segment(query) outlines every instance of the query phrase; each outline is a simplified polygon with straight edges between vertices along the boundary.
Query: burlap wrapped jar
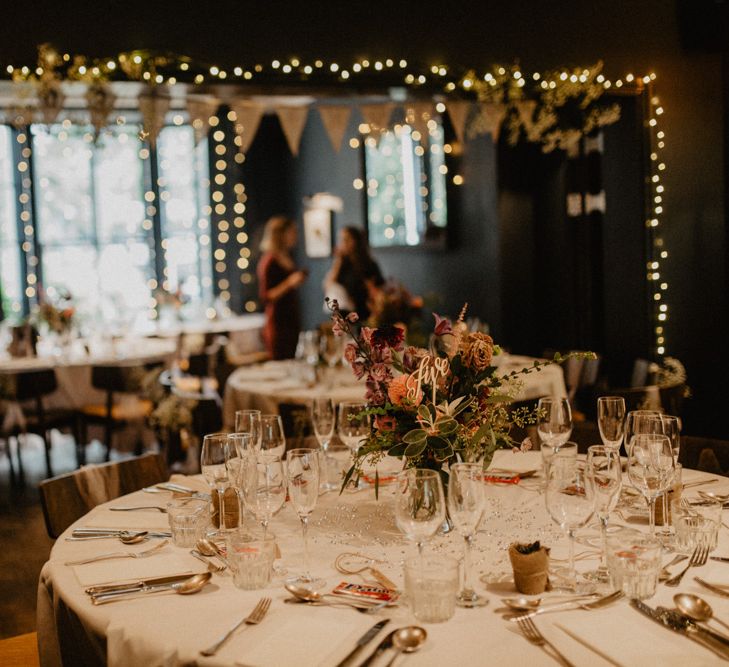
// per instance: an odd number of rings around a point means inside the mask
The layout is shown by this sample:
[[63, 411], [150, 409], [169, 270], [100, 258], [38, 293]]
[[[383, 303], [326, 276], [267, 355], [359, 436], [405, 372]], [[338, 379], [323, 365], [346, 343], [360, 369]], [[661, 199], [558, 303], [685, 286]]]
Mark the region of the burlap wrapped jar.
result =
[[539, 594], [551, 588], [549, 580], [549, 549], [543, 546], [535, 547], [538, 543], [531, 545], [512, 543], [509, 548], [509, 555], [513, 570], [514, 580], [517, 591], [523, 594], [530, 595]]

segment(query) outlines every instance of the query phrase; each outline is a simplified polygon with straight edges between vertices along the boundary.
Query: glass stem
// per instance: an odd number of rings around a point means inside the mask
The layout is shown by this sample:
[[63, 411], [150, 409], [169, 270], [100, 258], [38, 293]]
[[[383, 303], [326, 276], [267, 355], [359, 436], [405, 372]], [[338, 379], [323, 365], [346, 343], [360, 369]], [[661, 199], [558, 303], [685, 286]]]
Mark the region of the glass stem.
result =
[[219, 506], [218, 511], [219, 515], [218, 520], [218, 527], [220, 531], [224, 531], [226, 529], [225, 514], [225, 490], [218, 486], [217, 490], [219, 502]]
[[261, 521], [261, 524], [263, 528], [263, 540], [265, 541], [267, 534], [268, 519]]
[[574, 548], [575, 538], [575, 534], [573, 530], [570, 530], [568, 534], [569, 536], [569, 575], [571, 584], [575, 587], [577, 578], [576, 576], [575, 561]]
[[668, 506], [668, 491], [665, 491], [662, 495], [662, 524], [664, 533], [669, 533], [667, 526], [669, 525], [668, 518], [669, 509]]
[[470, 598], [474, 597], [474, 589], [472, 581], [472, 569], [471, 565], [472, 553], [472, 547], [473, 535], [467, 535], [463, 537], [465, 541], [464, 560], [464, 579], [462, 595], [465, 598]]
[[654, 497], [649, 500], [649, 516], [650, 534], [651, 538], [655, 536], [655, 504], [656, 498]]
[[303, 544], [304, 548], [304, 572], [302, 578], [306, 581], [311, 581], [310, 568], [310, 557], [308, 543], [308, 516], [301, 516]]
[[604, 517], [600, 517], [601, 534], [602, 546], [602, 550], [600, 570], [607, 570], [607, 529], [609, 516], [605, 515]]

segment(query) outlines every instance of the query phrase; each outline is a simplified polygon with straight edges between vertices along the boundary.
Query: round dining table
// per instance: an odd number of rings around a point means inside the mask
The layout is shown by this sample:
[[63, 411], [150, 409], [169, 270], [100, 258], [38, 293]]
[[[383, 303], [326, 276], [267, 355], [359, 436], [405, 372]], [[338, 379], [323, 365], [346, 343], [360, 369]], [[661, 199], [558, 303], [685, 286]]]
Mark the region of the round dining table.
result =
[[[236, 410], [257, 409], [266, 414], [280, 413], [279, 407], [281, 403], [307, 404], [315, 397], [330, 397], [335, 403], [362, 400], [365, 394], [364, 380], [358, 382], [349, 367], [339, 367], [320, 371], [321, 378], [317, 378], [312, 370], [305, 363], [292, 360], [280, 361], [271, 361], [239, 368], [231, 374], [227, 381], [224, 393], [223, 414], [225, 427], [232, 430]], [[567, 397], [567, 391], [562, 367], [554, 364], [520, 377], [515, 388], [515, 399], [519, 401], [534, 400], [544, 396]], [[532, 366], [536, 358], [519, 355], [508, 355], [504, 353], [495, 358], [498, 362], [498, 372], [503, 375]]]
[[[551, 567], [565, 565], [568, 541], [547, 513], [538, 476], [510, 484], [488, 483], [486, 508], [473, 546], [478, 592], [489, 598], [489, 606], [472, 609], [456, 608], [454, 617], [443, 623], [416, 622], [404, 600], [368, 615], [350, 609], [285, 603], [289, 596], [283, 585], [285, 577], [302, 572], [303, 550], [299, 519], [288, 502], [270, 524], [281, 552], [270, 584], [263, 590], [247, 591], [236, 588], [228, 571], [213, 574], [211, 582], [196, 595], [152, 594], [95, 607], [84, 590], [90, 585], [204, 571], [205, 567], [185, 549], [168, 544], [147, 558], [123, 558], [84, 565], [69, 565], [65, 562], [113, 551], [131, 553], [148, 549], [155, 541], [126, 547], [114, 539], [67, 541], [73, 527], [166, 529], [166, 515], [154, 510], [114, 512], [109, 507], [165, 505], [170, 495], [140, 491], [93, 508], [58, 539], [40, 576], [38, 599], [38, 634], [42, 665], [156, 666], [199, 665], [274, 667], [336, 667], [354, 647], [358, 639], [379, 620], [390, 619], [385, 628], [346, 664], [355, 667], [363, 662], [389, 630], [415, 624], [427, 629], [427, 640], [418, 652], [398, 658], [395, 664], [416, 667], [454, 665], [557, 665], [550, 655], [524, 638], [517, 625], [497, 614], [501, 597], [516, 596], [507, 550], [510, 543], [539, 541], [551, 549]], [[720, 665], [719, 655], [639, 613], [624, 598], [609, 606], [591, 611], [576, 609], [535, 617], [536, 626], [575, 665], [693, 665]], [[393, 516], [393, 485], [383, 484], [377, 499], [372, 488], [321, 494], [309, 530], [313, 574], [324, 579], [329, 590], [343, 581], [363, 583], [359, 576], [342, 574], [335, 569], [335, 558], [346, 551], [363, 555], [399, 586], [403, 587], [403, 561], [417, 550], [401, 536]], [[710, 582], [729, 584], [729, 563], [710, 560], [703, 567], [690, 570], [678, 589], [660, 585], [647, 605], [672, 607], [675, 592], [692, 592], [709, 600], [717, 616], [729, 621], [729, 598], [702, 589], [693, 579], [694, 572]], [[251, 610], [263, 596], [272, 598], [271, 609], [258, 625], [245, 625], [211, 658], [200, 653]], [[599, 532], [593, 523], [578, 532], [577, 569], [595, 569], [599, 560]], [[541, 468], [540, 452], [520, 452], [498, 451], [490, 467], [523, 472]], [[729, 493], [729, 478], [684, 470], [685, 495], [693, 495], [700, 489]], [[610, 517], [613, 525], [628, 524], [646, 530], [644, 511], [625, 490], [628, 503]], [[455, 531], [431, 538], [425, 550], [462, 557], [463, 540]], [[721, 527], [716, 555], [729, 556], [729, 530]], [[173, 477], [174, 481], [202, 491], [207, 489], [201, 477]], [[394, 655], [390, 650], [373, 664], [385, 666]]]

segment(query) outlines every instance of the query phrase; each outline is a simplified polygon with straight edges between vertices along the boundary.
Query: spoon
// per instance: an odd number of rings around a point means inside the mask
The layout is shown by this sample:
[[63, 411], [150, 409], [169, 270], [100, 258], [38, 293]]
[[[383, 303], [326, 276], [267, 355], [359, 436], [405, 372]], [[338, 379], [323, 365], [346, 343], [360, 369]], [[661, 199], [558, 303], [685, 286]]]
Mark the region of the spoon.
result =
[[394, 648], [399, 652], [387, 663], [386, 667], [390, 667], [401, 653], [411, 653], [417, 651], [427, 639], [427, 633], [425, 629], [418, 626], [408, 626], [397, 629], [392, 636], [392, 643]]
[[[344, 605], [367, 610], [380, 608], [382, 606], [386, 606], [388, 603], [374, 605], [364, 601], [360, 604], [340, 599], [334, 595], [321, 594], [310, 589], [287, 583], [285, 587], [292, 595], [302, 601], [330, 605]], [[325, 600], [324, 597], [333, 597], [337, 599], [337, 603], [332, 603]]]
[[123, 544], [135, 544], [146, 540], [149, 533], [149, 531], [137, 531], [133, 532], [129, 531], [121, 531], [117, 534], [99, 535], [93, 535], [78, 537], [64, 538], [68, 541], [83, 541], [100, 539], [118, 538]]
[[133, 598], [145, 595], [151, 593], [172, 591], [181, 595], [191, 595], [200, 591], [208, 583], [213, 574], [209, 571], [208, 572], [200, 573], [193, 576], [178, 583], [154, 587], [146, 586], [134, 591], [127, 591], [127, 590], [111, 592], [98, 595], [92, 598], [92, 603], [95, 605], [103, 604], [120, 600]]
[[[501, 600], [506, 606], [519, 611], [529, 611], [538, 608], [542, 603], [542, 599], [530, 599], [523, 597], [519, 597], [517, 598], [502, 598]], [[595, 597], [595, 594], [585, 594], [583, 595], [570, 596], [565, 599], [561, 599], [560, 601], [554, 600], [555, 603], [560, 604], [568, 600], [579, 600], [587, 598]]]
[[227, 568], [230, 565], [216, 544], [207, 538], [200, 538], [196, 544], [196, 549], [205, 556], [218, 558]]
[[726, 628], [729, 629], [729, 625], [712, 614], [713, 610], [709, 603], [703, 599], [695, 595], [686, 593], [680, 593], [673, 596], [674, 603], [681, 613], [695, 621], [704, 622], [712, 618]]

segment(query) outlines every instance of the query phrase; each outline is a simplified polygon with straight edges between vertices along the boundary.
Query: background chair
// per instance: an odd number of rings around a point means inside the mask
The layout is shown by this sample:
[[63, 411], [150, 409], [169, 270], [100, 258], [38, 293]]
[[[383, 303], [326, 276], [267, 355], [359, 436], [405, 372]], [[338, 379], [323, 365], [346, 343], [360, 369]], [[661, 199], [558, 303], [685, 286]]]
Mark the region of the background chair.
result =
[[[141, 456], [114, 462], [90, 466], [40, 482], [39, 487], [42, 508], [48, 535], [55, 540], [62, 532], [96, 505], [154, 484], [164, 481], [168, 478], [167, 469], [162, 456], [157, 453], [149, 453]], [[90, 478], [96, 483], [94, 493], [83, 492], [89, 485]], [[94, 496], [95, 501], [89, 497]]]
[[0, 641], [0, 664], [4, 667], [39, 667], [40, 663], [37, 641], [37, 633], [34, 632], [4, 639]]

